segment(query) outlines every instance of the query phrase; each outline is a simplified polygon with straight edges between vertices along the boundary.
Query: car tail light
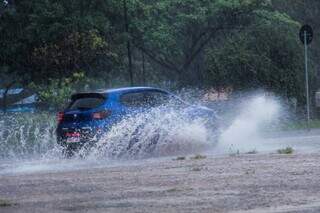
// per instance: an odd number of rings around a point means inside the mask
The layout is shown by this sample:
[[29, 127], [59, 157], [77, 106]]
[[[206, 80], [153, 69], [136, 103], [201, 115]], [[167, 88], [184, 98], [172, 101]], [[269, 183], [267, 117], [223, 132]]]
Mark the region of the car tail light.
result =
[[80, 133], [78, 132], [69, 132], [65, 134], [67, 135], [65, 136], [70, 137], [80, 137]]
[[58, 112], [57, 117], [57, 119], [58, 123], [62, 122], [64, 118], [64, 112]]
[[105, 111], [95, 112], [92, 114], [92, 118], [95, 119], [100, 120], [98, 119], [103, 119], [107, 117], [111, 114], [111, 111], [107, 110]]

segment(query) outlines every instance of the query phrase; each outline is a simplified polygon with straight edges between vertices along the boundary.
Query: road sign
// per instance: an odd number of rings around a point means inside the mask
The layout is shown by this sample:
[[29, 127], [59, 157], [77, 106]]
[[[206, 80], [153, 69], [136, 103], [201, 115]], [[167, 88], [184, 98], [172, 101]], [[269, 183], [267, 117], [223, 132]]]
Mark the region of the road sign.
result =
[[[304, 45], [306, 41], [307, 46], [308, 45], [312, 42], [313, 38], [313, 31], [312, 27], [306, 24], [307, 25], [303, 25], [300, 30], [299, 35], [301, 41]], [[306, 33], [306, 37], [305, 39], [305, 35]]]

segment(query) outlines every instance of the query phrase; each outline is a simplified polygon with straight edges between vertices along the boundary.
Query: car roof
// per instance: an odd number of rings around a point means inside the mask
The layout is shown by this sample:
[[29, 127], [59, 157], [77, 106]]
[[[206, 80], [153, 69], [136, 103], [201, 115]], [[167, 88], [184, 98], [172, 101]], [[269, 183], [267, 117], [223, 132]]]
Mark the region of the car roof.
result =
[[153, 90], [160, 91], [166, 93], [170, 93], [167, 91], [159, 88], [151, 87], [121, 87], [123, 88], [105, 89], [101, 89], [94, 91], [83, 92], [79, 92], [72, 94], [72, 96], [77, 95], [83, 94], [98, 93], [104, 95], [106, 95], [114, 93], [120, 93], [134, 92], [145, 91], [149, 91]]
[[109, 93], [107, 94], [114, 93], [120, 93], [133, 92], [140, 91], [155, 90], [164, 92], [168, 92], [166, 91], [158, 88], [152, 87], [124, 87], [120, 88], [110, 89], [102, 90], [98, 90], [94, 92], [101, 93]]

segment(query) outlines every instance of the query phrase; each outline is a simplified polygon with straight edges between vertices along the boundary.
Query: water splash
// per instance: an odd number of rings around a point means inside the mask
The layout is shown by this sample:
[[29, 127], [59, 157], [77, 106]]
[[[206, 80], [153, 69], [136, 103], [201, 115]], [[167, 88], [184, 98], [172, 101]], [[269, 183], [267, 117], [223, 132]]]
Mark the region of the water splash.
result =
[[128, 117], [112, 127], [111, 129], [96, 146], [89, 157], [112, 158], [138, 158], [153, 157], [193, 153], [205, 150], [209, 147], [214, 145], [214, 141], [215, 129], [211, 129], [203, 118], [192, 119], [183, 112], [175, 110], [165, 110], [158, 108], [146, 113], [142, 113]]
[[246, 101], [241, 107], [240, 113], [236, 117], [232, 123], [221, 135], [217, 149], [223, 152], [246, 152], [258, 149], [262, 146], [263, 135], [267, 130], [271, 123], [277, 120], [280, 114], [280, 106], [279, 102], [272, 97], [268, 97], [264, 95], [260, 95], [252, 98]]
[[[262, 95], [258, 95], [250, 98], [244, 98], [238, 102], [227, 104], [233, 107], [227, 110], [225, 106], [221, 109], [238, 113], [221, 114], [226, 127], [222, 132], [213, 124], [208, 117], [202, 117], [196, 118], [188, 116], [188, 110], [169, 109], [165, 110], [160, 108], [154, 109], [146, 113], [142, 113], [127, 117], [112, 127], [108, 133], [90, 150], [82, 150], [71, 159], [63, 159], [62, 148], [56, 144], [55, 127], [56, 129], [55, 115], [47, 113], [4, 115], [0, 115], [0, 174], [69, 170], [98, 167], [123, 162], [127, 164], [134, 159], [150, 158], [166, 156], [196, 154], [203, 152], [210, 152], [207, 154], [219, 154], [234, 153], [238, 151], [242, 153], [254, 150], [260, 151], [263, 147], [264, 133], [273, 122], [277, 121], [282, 111], [281, 105], [275, 98]], [[276, 148], [274, 142], [271, 146], [273, 152]], [[229, 120], [230, 116], [236, 114], [231, 121]], [[133, 162], [144, 162], [139, 160]]]
[[[240, 111], [233, 121], [222, 133], [219, 139], [219, 144], [216, 143], [219, 132], [205, 117], [195, 119], [187, 116], [188, 112], [179, 110], [169, 109], [164, 111], [163, 109], [155, 109], [148, 112], [128, 117], [112, 127], [108, 133], [97, 144], [89, 153], [85, 150], [80, 150], [80, 153], [74, 157], [79, 158], [85, 155], [91, 160], [97, 159], [130, 158], [142, 158], [188, 154], [201, 152], [211, 150], [215, 153], [225, 153], [239, 151], [244, 152], [259, 149], [261, 145], [262, 135], [265, 126], [276, 120], [279, 115], [280, 105], [274, 98], [259, 95], [245, 100], [247, 101], [240, 107]], [[62, 148], [56, 144], [55, 127], [56, 129], [55, 115], [47, 113], [31, 114], [1, 115], [0, 124], [0, 159], [10, 159], [14, 160], [25, 159], [29, 159], [54, 160], [63, 158], [62, 154]], [[235, 103], [234, 108], [238, 108]]]
[[30, 113], [25, 114], [11, 114], [1, 115], [0, 124], [0, 159], [23, 159], [38, 158], [45, 154], [56, 147], [55, 130], [56, 123], [55, 122], [55, 116], [49, 113], [40, 113], [36, 114]]

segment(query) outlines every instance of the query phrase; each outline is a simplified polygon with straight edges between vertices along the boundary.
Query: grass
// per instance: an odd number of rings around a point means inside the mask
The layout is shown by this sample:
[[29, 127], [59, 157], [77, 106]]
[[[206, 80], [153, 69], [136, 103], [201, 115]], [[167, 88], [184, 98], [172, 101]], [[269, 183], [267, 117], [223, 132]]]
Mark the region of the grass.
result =
[[[192, 160], [197, 160], [206, 159], [207, 157], [208, 156], [198, 154], [189, 158]], [[180, 161], [188, 159], [184, 156], [179, 156], [176, 158], [172, 160], [175, 160]]]
[[310, 128], [311, 129], [315, 129], [320, 128], [320, 120], [316, 119], [312, 119], [314, 120], [310, 120], [309, 127], [308, 126], [306, 121], [296, 121], [287, 123], [283, 125], [282, 125], [281, 129], [285, 131], [288, 130], [302, 130]]
[[199, 167], [195, 167], [190, 170], [196, 172], [202, 171], [201, 170], [201, 168]]
[[186, 157], [182, 156], [180, 156], [174, 159], [175, 160], [179, 160], [177, 161], [186, 160]]
[[250, 170], [246, 170], [245, 174], [247, 174], [245, 175], [255, 174], [255, 169], [248, 169]]
[[185, 187], [187, 188], [182, 187], [184, 188], [173, 187], [175, 188], [170, 188], [163, 191], [169, 193], [180, 192], [185, 191], [189, 191], [193, 190], [193, 188]]
[[293, 148], [289, 147], [285, 147], [287, 148], [277, 150], [277, 153], [280, 154], [292, 154], [294, 152]]
[[239, 156], [240, 155], [240, 151], [238, 149], [237, 151], [233, 152], [235, 151], [230, 152], [229, 155], [231, 157]]
[[206, 159], [206, 156], [198, 154], [190, 158], [193, 160], [197, 160]]
[[9, 201], [0, 199], [0, 207], [8, 207], [16, 205], [15, 203], [10, 203]]
[[257, 154], [258, 152], [258, 151], [254, 149], [255, 150], [252, 150], [245, 153], [247, 154]]
[[167, 189], [166, 192], [172, 193], [173, 192], [177, 192], [181, 191], [181, 189], [175, 188], [169, 188], [171, 189]]

